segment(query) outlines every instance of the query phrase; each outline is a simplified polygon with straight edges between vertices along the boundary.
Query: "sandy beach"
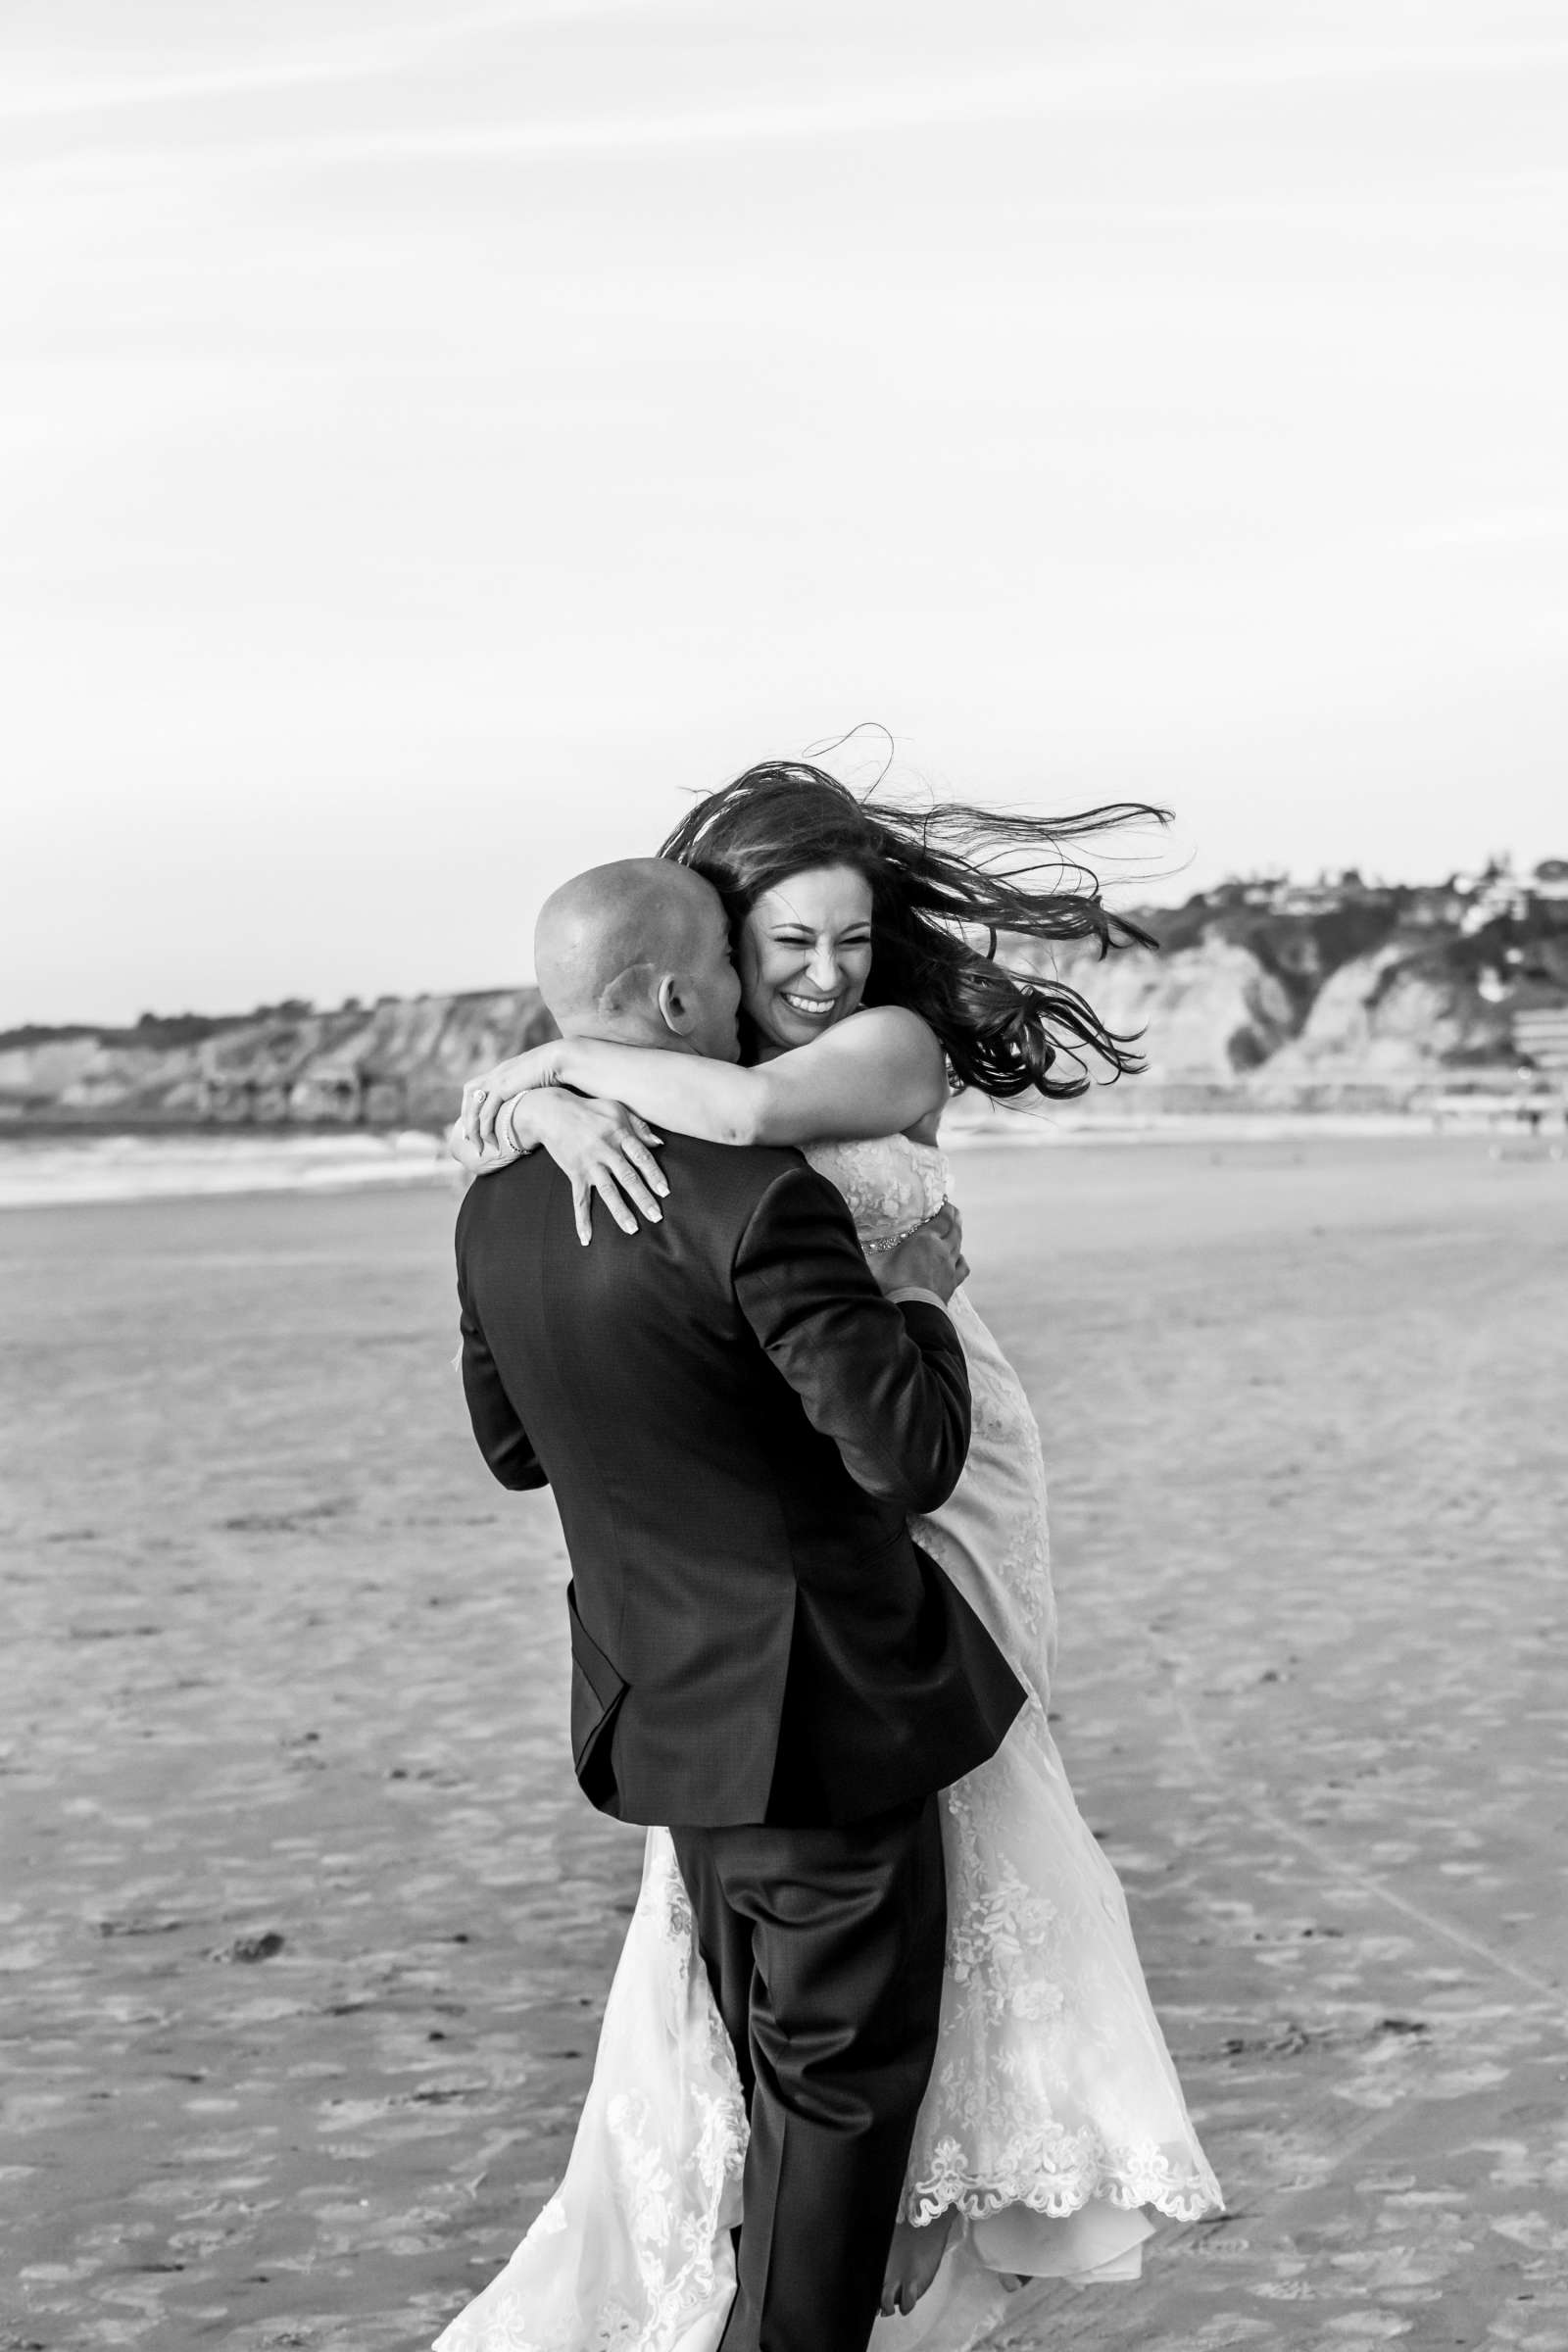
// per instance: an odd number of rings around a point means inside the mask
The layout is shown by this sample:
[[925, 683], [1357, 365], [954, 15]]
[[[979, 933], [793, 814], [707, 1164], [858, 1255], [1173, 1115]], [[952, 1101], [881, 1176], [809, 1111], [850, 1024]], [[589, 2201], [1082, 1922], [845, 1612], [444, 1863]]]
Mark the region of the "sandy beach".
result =
[[[640, 1841], [582, 1803], [565, 1753], [564, 1560], [548, 1497], [505, 1495], [473, 1452], [454, 1372], [449, 1192], [432, 1184], [11, 1208], [0, 1213], [4, 1852], [0, 1878], [0, 2348], [415, 2352], [504, 2259], [561, 2167], [638, 1866]], [[975, 1296], [1024, 1375], [1046, 1435], [1062, 1627], [1057, 1732], [1083, 1806], [1126, 1883], [1151, 1985], [1231, 2209], [1220, 2222], [1160, 2233], [1141, 2286], [1053, 2297], [996, 2340], [1018, 2347], [1505, 2347], [1553, 2352], [1568, 2344], [1568, 2006], [1564, 1995], [1563, 1335], [1568, 1329], [1568, 1166], [1520, 1142], [1341, 1136], [965, 1152], [956, 1168]]]

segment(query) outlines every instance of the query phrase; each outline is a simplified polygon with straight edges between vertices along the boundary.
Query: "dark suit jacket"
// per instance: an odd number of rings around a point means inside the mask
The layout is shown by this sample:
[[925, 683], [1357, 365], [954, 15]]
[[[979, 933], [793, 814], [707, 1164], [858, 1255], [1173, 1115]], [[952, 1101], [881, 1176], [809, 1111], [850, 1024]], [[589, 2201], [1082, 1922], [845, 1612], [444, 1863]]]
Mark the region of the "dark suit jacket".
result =
[[907, 1514], [935, 1509], [956, 1484], [968, 1446], [969, 1384], [959, 1341], [940, 1307], [885, 1300], [865, 1265], [843, 1199], [793, 1151], [723, 1147], [670, 1135], [662, 1156], [671, 1187], [662, 1223], [625, 1236], [601, 1213], [589, 1248], [576, 1240], [568, 1183], [542, 1152], [470, 1186], [457, 1224], [464, 1383], [476, 1439], [493, 1474], [509, 1488], [554, 1487], [571, 1560], [572, 1748], [583, 1790], [603, 1811], [635, 1822], [710, 1827], [745, 1823], [833, 1823], [866, 1817], [949, 1784], [995, 1752], [1023, 1693], [975, 1613], [907, 1533]]

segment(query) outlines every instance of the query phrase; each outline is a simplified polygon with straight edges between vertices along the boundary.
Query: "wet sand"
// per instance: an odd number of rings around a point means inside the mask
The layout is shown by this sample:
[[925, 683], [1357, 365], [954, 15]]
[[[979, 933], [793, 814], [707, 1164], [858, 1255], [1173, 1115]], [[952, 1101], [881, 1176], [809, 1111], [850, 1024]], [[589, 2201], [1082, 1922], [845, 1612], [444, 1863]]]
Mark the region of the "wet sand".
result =
[[[503, 2259], [561, 2165], [637, 1869], [639, 1841], [582, 1805], [564, 1752], [564, 1561], [548, 1498], [504, 1495], [472, 1453], [454, 1374], [447, 1195], [417, 1191], [139, 1201], [0, 1214], [4, 1396], [0, 1505], [7, 1702], [0, 1731], [0, 2346], [415, 2350]], [[1127, 1883], [1151, 1984], [1232, 2209], [1219, 2224], [1163, 2231], [1142, 2285], [1054, 2298], [1000, 2342], [1108, 2347], [1568, 2346], [1568, 2038], [1564, 2030], [1564, 1332], [1568, 1330], [1568, 1166], [1475, 1141], [1323, 1142], [966, 1153], [957, 1163], [976, 1296], [1026, 1377], [1047, 1436], [1063, 1628], [1058, 1734], [1085, 1809]]]

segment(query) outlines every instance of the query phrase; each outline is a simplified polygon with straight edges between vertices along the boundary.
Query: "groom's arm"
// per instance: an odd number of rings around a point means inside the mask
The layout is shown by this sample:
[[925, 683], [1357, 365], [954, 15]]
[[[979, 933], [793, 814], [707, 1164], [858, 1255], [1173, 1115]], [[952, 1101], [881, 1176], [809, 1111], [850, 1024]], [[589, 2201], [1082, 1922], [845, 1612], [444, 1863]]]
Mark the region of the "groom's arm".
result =
[[736, 1254], [733, 1276], [736, 1299], [760, 1344], [799, 1396], [812, 1425], [835, 1442], [849, 1474], [867, 1492], [919, 1514], [936, 1509], [950, 1495], [964, 1466], [970, 1435], [970, 1394], [963, 1350], [944, 1306], [932, 1296], [886, 1299], [864, 1262], [847, 1207], [833, 1187], [804, 1164], [777, 1177], [754, 1212]]
[[512, 1490], [537, 1489], [548, 1484], [548, 1476], [507, 1393], [467, 1291], [460, 1248], [458, 1282], [462, 1340], [461, 1368], [466, 1399], [474, 1436], [488, 1467], [500, 1483]]

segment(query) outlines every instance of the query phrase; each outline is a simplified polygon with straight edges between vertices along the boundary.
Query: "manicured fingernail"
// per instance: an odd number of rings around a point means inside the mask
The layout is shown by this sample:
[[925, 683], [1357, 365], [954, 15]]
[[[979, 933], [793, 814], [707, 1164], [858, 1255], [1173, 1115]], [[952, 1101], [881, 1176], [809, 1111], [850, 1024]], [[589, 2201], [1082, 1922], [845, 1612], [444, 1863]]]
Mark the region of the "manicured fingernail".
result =
[[653, 1188], [659, 1198], [668, 1198], [669, 1188], [666, 1182], [656, 1182]]

